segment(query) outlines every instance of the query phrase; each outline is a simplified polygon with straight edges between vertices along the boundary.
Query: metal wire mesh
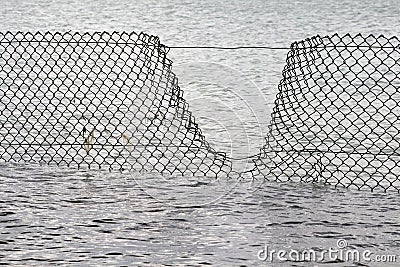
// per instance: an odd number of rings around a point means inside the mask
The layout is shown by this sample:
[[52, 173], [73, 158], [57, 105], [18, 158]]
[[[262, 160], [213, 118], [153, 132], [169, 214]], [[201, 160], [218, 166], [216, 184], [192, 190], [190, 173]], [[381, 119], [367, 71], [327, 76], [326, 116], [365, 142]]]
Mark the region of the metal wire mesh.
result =
[[256, 160], [253, 175], [260, 175], [270, 180], [285, 181], [319, 182], [350, 187], [400, 191], [399, 175], [400, 171], [400, 119], [400, 53], [399, 40], [395, 37], [390, 38], [358, 35], [354, 36], [347, 35], [343, 36], [334, 35], [323, 37], [318, 36], [299, 42], [293, 43], [288, 54], [273, 113], [267, 143]]
[[[32, 162], [92, 168], [104, 168], [122, 170], [153, 171], [164, 174], [201, 175], [216, 177], [233, 175], [232, 160], [223, 153], [214, 151], [208, 144], [191, 113], [171, 67], [172, 62], [167, 58], [168, 48], [160, 43], [157, 37], [145, 34], [127, 33], [12, 33], [0, 33], [0, 159], [5, 161]], [[267, 142], [258, 155], [249, 156], [255, 162], [252, 170], [241, 173], [276, 181], [320, 182], [337, 186], [400, 191], [399, 119], [400, 109], [400, 44], [397, 37], [335, 35], [322, 37], [318, 36], [291, 44], [272, 116]]]
[[169, 174], [190, 174], [214, 176], [226, 174], [230, 171], [231, 166], [224, 153], [217, 153], [208, 145], [188, 108], [171, 67], [172, 62], [166, 56], [168, 48], [161, 44], [157, 37], [141, 33], [61, 33], [8, 33], [0, 33], [0, 159], [7, 161], [24, 161], [92, 168], [105, 168], [122, 170], [153, 171]]

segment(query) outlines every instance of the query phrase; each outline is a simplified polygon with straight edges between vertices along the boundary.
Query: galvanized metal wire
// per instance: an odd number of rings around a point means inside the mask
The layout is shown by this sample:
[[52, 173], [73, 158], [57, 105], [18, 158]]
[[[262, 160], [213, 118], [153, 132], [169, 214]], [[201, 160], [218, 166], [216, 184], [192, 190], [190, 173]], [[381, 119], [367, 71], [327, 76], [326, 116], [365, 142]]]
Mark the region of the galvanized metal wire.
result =
[[[197, 175], [217, 177], [237, 175], [232, 168], [233, 160], [224, 153], [215, 151], [206, 141], [191, 112], [167, 56], [169, 48], [161, 44], [157, 37], [145, 34], [108, 32], [82, 33], [15, 33], [8, 32], [0, 34], [0, 158], [4, 161], [41, 163], [91, 168], [105, 168], [117, 170], [153, 171], [163, 174]], [[253, 167], [239, 175], [249, 174], [253, 177], [277, 181], [295, 181], [331, 184], [337, 186], [400, 191], [400, 137], [400, 45], [397, 37], [350, 35], [336, 36], [317, 36], [292, 44], [290, 48], [263, 46], [217, 47], [175, 46], [174, 49], [288, 49], [287, 63], [283, 71], [266, 143], [259, 153], [248, 158], [254, 162]]]
[[33, 162], [91, 168], [104, 168], [122, 170], [153, 171], [168, 174], [208, 175], [215, 176], [230, 172], [231, 167], [224, 153], [218, 153], [209, 146], [190, 111], [174, 74], [171, 70], [171, 62], [167, 57], [168, 48], [161, 44], [157, 37], [141, 33], [52, 33], [8, 33], [0, 33], [0, 156], [2, 160], [18, 162]]
[[266, 144], [255, 161], [256, 166], [252, 174], [276, 181], [290, 181], [317, 182], [347, 187], [400, 191], [400, 116], [400, 43], [396, 37], [349, 35], [341, 36], [336, 34], [332, 36], [319, 36], [293, 43], [288, 54], [273, 112], [269, 135]]

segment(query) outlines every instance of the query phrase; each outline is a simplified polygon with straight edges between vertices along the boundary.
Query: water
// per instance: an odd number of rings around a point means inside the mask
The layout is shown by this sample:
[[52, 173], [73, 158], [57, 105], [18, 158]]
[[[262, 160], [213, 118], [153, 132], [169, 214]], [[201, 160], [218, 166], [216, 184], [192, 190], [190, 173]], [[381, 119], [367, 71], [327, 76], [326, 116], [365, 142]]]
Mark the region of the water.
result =
[[[258, 260], [257, 253], [267, 245], [272, 249], [322, 249], [337, 248], [337, 239], [346, 239], [349, 248], [368, 249], [375, 254], [397, 254], [400, 246], [398, 231], [400, 224], [397, 205], [400, 197], [395, 193], [386, 194], [337, 189], [320, 185], [263, 183], [259, 181], [213, 180], [186, 177], [172, 178], [150, 175], [109, 173], [20, 164], [1, 164], [0, 210], [0, 264], [21, 265], [102, 265], [151, 266], [160, 265], [277, 266], [311, 266], [306, 262], [266, 262]], [[81, 31], [108, 30], [143, 31], [160, 36], [162, 42], [170, 46], [193, 45], [264, 45], [289, 47], [290, 42], [317, 34], [352, 33], [399, 35], [399, 1], [306, 1], [287, 2], [279, 1], [249, 1], [245, 4], [237, 1], [212, 1], [200, 2], [187, 0], [176, 3], [165, 1], [104, 1], [100, 3], [85, 1], [22, 1], [2, 3], [1, 14], [1, 31], [58, 31], [77, 30]], [[275, 93], [285, 61], [286, 50], [239, 50], [225, 51], [205, 49], [171, 49], [170, 56], [174, 62], [174, 69], [193, 112], [210, 143], [222, 150], [231, 151], [234, 157], [258, 153], [257, 148], [263, 145]], [[348, 266], [354, 263], [350, 262], [331, 262], [323, 266]], [[388, 266], [388, 263], [363, 263], [374, 266]]]

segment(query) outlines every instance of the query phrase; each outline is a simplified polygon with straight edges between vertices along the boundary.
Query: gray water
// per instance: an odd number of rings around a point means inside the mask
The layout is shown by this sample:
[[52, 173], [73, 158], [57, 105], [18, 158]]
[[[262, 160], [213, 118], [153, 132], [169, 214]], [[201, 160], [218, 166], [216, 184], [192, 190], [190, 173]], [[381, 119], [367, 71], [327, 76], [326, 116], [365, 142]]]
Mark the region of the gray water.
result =
[[[110, 173], [21, 164], [1, 164], [0, 169], [1, 188], [0, 203], [0, 264], [39, 266], [56, 264], [82, 266], [110, 265], [115, 266], [175, 266], [179, 265], [260, 266], [347, 266], [356, 265], [352, 261], [342, 262], [331, 260], [324, 264], [305, 262], [258, 260], [258, 254], [267, 244], [270, 249], [322, 250], [337, 247], [338, 240], [346, 240], [349, 248], [361, 251], [369, 249], [374, 255], [400, 254], [398, 195], [339, 189], [320, 185], [267, 183], [262, 181], [210, 180], [188, 177], [161, 177], [154, 175]], [[176, 1], [134, 1], [13, 1], [0, 3], [1, 31], [143, 31], [160, 37], [161, 42], [169, 46], [198, 45], [238, 46], [243, 45], [265, 45], [277, 47], [289, 47], [290, 43], [316, 34], [351, 33], [399, 35], [400, 1], [246, 1]], [[269, 117], [287, 50], [255, 50], [171, 49], [169, 56], [174, 62], [173, 69], [202, 130], [212, 145], [235, 156], [255, 154], [264, 143]], [[371, 266], [396, 266], [396, 263], [362, 262]]]

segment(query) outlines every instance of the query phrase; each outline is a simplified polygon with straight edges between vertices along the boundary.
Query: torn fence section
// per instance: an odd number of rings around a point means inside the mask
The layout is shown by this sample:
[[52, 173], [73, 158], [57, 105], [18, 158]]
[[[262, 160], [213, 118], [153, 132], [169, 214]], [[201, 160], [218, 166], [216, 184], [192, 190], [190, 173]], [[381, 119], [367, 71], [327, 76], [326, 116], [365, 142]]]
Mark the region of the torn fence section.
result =
[[42, 163], [82, 167], [153, 172], [164, 174], [196, 175], [213, 177], [247, 175], [278, 181], [299, 181], [369, 189], [400, 190], [400, 45], [397, 37], [350, 35], [317, 36], [292, 44], [279, 86], [266, 143], [259, 153], [244, 160], [253, 160], [254, 166], [240, 174], [232, 170], [232, 159], [210, 147], [191, 113], [171, 67], [172, 62], [167, 58], [168, 47], [161, 45], [157, 37], [141, 33], [15, 33], [0, 33], [0, 158], [5, 161]]
[[399, 40], [395, 37], [390, 38], [358, 35], [335, 35], [323, 37], [318, 36], [299, 42], [293, 43], [288, 54], [273, 112], [269, 136], [260, 156], [256, 158], [253, 175], [279, 181], [293, 181], [318, 182], [349, 187], [390, 190], [400, 190], [400, 74], [400, 57]]
[[0, 33], [0, 158], [5, 161], [24, 162], [33, 162], [81, 167], [156, 172], [167, 174], [182, 174], [214, 176], [227, 174], [232, 166], [223, 153], [218, 153], [209, 146], [190, 111], [174, 74], [171, 70], [171, 62], [167, 57], [168, 48], [160, 44], [158, 38], [147, 34], [125, 33], [13, 33]]

